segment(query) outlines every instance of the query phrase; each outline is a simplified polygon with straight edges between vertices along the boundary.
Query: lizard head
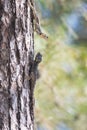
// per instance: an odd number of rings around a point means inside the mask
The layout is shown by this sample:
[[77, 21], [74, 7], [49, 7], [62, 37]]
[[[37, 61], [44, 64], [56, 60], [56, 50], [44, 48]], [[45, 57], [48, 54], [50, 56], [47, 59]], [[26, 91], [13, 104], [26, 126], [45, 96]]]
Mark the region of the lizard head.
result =
[[42, 56], [40, 52], [39, 52], [36, 54], [35, 61], [38, 65], [42, 60]]

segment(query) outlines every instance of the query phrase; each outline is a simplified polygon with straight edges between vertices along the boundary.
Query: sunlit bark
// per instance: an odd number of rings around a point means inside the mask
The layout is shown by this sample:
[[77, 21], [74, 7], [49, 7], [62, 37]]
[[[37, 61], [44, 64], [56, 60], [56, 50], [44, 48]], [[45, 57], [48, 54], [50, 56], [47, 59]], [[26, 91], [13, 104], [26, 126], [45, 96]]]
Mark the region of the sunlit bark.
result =
[[28, 5], [28, 0], [1, 0], [0, 3], [0, 130], [33, 130], [33, 125], [34, 119], [30, 117], [32, 116], [30, 107], [31, 101], [30, 93], [31, 93], [29, 80], [25, 79], [29, 74], [31, 65], [30, 64], [30, 59], [29, 61], [30, 54], [33, 59], [34, 51], [33, 22], [32, 11]]

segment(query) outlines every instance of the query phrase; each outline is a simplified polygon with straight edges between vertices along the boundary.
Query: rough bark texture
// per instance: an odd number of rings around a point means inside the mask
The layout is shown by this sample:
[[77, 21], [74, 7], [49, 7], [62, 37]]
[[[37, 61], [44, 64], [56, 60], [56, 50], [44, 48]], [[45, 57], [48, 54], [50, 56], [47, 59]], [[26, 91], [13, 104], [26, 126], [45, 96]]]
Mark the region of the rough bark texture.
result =
[[[33, 107], [33, 100], [31, 94], [31, 86], [30, 81], [25, 78], [29, 75], [31, 67], [31, 56], [33, 60], [34, 54], [34, 48], [33, 21], [33, 17], [31, 8], [28, 5], [28, 0], [0, 0], [0, 130], [33, 130], [34, 128], [33, 129], [34, 116], [32, 111]], [[33, 4], [32, 0], [30, 0], [31, 4]]]

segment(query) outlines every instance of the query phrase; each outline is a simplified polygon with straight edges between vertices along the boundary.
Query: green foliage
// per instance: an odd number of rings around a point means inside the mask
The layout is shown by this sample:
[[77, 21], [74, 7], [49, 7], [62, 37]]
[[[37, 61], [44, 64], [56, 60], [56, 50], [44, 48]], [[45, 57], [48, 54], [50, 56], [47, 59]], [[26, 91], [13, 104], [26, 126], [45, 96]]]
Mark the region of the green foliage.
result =
[[[50, 130], [54, 130], [56, 126], [62, 122], [74, 130], [86, 130], [87, 126], [86, 122], [87, 120], [86, 113], [87, 115], [87, 62], [87, 50], [86, 46], [80, 46], [82, 45], [76, 46], [66, 45], [65, 42], [66, 32], [67, 30], [64, 24], [59, 21], [56, 24], [52, 25], [53, 21], [53, 16], [52, 19], [47, 20], [47, 21], [42, 19], [42, 21], [45, 21], [45, 25], [44, 30], [48, 30], [47, 31], [49, 35], [49, 39], [46, 41], [42, 39], [36, 34], [35, 46], [36, 52], [40, 51], [43, 55], [43, 60], [39, 67], [41, 76], [37, 83], [36, 90], [35, 89], [36, 104], [35, 102], [36, 109], [35, 114], [36, 118], [36, 122], [45, 126]], [[62, 12], [66, 13], [68, 9], [69, 14], [72, 9], [76, 8], [76, 3], [77, 5], [82, 1], [77, 1], [71, 0], [73, 1], [64, 0], [62, 4], [61, 5], [63, 9]], [[47, 9], [49, 4], [50, 10], [53, 8], [53, 3], [56, 6], [54, 12], [54, 14], [56, 9], [57, 11], [57, 6], [58, 0], [55, 0], [55, 2], [49, 0], [48, 2], [41, 0], [40, 1]], [[72, 7], [70, 6], [67, 10], [67, 8], [71, 3]], [[84, 124], [84, 128], [82, 127]]]

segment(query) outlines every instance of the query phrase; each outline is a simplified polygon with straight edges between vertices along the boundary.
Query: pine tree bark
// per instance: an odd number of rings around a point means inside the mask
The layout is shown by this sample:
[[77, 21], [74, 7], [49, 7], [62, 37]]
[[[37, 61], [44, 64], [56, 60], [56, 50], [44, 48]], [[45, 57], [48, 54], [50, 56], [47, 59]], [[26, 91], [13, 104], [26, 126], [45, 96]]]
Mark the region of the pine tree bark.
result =
[[[31, 67], [31, 61], [30, 63], [31, 58], [31, 56], [33, 60], [34, 54], [34, 36], [33, 21], [33, 17], [32, 10], [29, 6], [28, 4], [28, 0], [0, 0], [0, 130], [33, 130], [34, 128], [34, 114], [32, 111], [33, 107], [33, 103], [31, 90], [31, 86], [30, 81], [25, 78], [29, 75]], [[33, 0], [30, 0], [31, 4], [33, 4]]]

